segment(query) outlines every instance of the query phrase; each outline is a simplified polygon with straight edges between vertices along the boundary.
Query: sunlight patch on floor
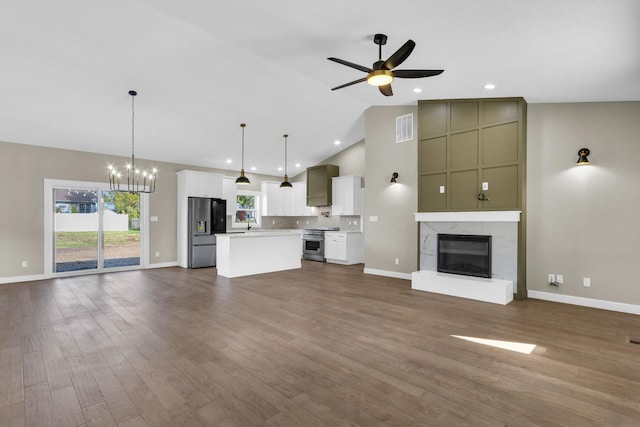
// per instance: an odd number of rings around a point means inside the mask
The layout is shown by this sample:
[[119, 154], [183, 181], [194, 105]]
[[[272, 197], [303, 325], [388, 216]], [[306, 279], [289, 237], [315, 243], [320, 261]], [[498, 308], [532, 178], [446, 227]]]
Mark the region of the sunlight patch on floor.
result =
[[455, 335], [450, 335], [453, 337], [476, 343], [494, 347], [497, 348], [504, 349], [524, 354], [531, 354], [536, 347], [536, 345], [532, 344], [509, 341], [505, 341], [481, 338]]

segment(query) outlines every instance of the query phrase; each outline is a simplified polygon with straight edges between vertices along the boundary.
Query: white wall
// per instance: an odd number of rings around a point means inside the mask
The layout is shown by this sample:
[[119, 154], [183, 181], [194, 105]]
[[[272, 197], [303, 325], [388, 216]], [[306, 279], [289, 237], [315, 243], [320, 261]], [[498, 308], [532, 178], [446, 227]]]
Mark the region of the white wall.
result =
[[[607, 103], [528, 104], [527, 162], [527, 213], [527, 286], [529, 290], [623, 303], [640, 305], [640, 281], [637, 276], [640, 265], [640, 116], [640, 102], [615, 102]], [[582, 146], [591, 149], [591, 166], [575, 166], [578, 151]], [[547, 273], [564, 275], [564, 283], [558, 288], [547, 286]], [[583, 287], [583, 277], [591, 278], [592, 287]]]

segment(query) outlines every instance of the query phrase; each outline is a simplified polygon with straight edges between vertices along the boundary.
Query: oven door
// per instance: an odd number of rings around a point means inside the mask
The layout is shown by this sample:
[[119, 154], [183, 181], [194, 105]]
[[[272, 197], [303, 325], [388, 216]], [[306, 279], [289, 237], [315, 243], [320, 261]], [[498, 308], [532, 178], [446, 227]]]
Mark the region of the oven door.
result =
[[323, 237], [311, 236], [303, 236], [302, 240], [303, 248], [303, 259], [319, 261], [324, 262], [324, 241]]

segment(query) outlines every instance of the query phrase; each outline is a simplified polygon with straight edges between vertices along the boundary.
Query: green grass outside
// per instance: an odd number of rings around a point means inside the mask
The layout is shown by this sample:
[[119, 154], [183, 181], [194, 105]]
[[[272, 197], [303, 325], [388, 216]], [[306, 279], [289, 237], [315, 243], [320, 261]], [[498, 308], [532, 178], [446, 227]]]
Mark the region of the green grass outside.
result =
[[[96, 246], [97, 244], [97, 232], [56, 232], [56, 248], [76, 248]], [[104, 233], [105, 246], [125, 245], [132, 243], [138, 243], [140, 239], [140, 230], [129, 230], [127, 231], [108, 231]]]

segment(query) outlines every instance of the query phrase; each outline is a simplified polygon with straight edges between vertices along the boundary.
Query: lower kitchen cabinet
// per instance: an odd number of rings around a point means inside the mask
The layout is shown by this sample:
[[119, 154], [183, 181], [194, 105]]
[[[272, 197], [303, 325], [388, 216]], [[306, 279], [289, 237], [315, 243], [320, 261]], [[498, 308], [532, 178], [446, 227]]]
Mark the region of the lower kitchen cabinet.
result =
[[350, 265], [364, 262], [363, 239], [361, 232], [341, 232], [325, 232], [325, 237], [324, 241], [325, 247], [325, 257], [327, 262]]

